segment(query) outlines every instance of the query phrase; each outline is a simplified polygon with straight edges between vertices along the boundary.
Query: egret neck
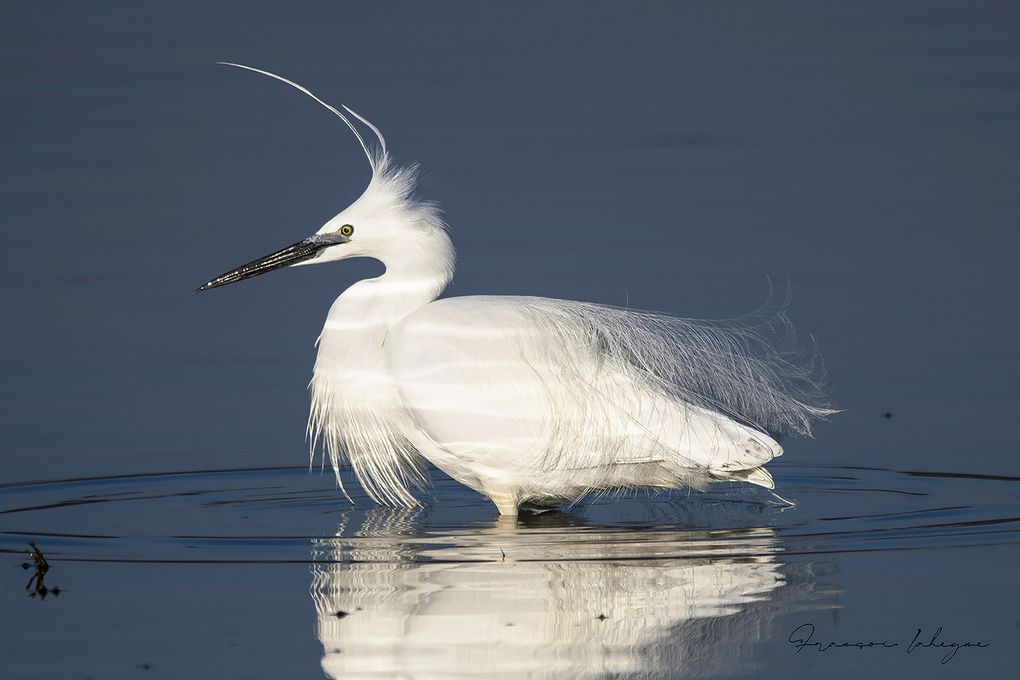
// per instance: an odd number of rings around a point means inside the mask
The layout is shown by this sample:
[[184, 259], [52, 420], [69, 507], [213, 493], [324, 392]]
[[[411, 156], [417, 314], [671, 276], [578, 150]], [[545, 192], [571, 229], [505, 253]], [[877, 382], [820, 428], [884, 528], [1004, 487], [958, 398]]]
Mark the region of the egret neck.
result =
[[385, 365], [384, 346], [388, 332], [399, 321], [437, 298], [452, 278], [455, 255], [453, 245], [443, 229], [408, 230], [407, 237], [386, 251], [373, 254], [387, 269], [377, 278], [359, 281], [343, 292], [332, 305], [318, 342], [318, 352], [310, 387], [312, 402], [309, 424], [309, 439], [313, 448], [320, 441], [341, 483], [338, 462], [347, 460], [360, 480], [369, 480], [366, 490], [374, 499], [407, 505], [417, 503], [406, 488], [425, 485], [424, 462], [419, 455], [420, 442], [408, 439], [416, 429], [408, 416], [395, 383]]
[[362, 280], [349, 287], [333, 302], [318, 342], [319, 350], [315, 370], [330, 369], [349, 363], [352, 355], [358, 357], [357, 368], [367, 368], [360, 360], [372, 357], [381, 358], [386, 335], [390, 328], [406, 316], [436, 299], [452, 279], [455, 254], [452, 242], [442, 229], [413, 233], [412, 239], [417, 243], [400, 242], [391, 251], [374, 256], [385, 265], [385, 272], [377, 278]]

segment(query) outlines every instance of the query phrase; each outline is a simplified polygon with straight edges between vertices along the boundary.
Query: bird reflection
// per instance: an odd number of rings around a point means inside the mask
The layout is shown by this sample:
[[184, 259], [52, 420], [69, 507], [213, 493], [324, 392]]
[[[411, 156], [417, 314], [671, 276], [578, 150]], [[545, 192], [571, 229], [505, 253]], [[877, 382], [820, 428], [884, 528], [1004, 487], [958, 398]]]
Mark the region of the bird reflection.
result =
[[329, 677], [587, 677], [622, 674], [652, 677], [692, 672], [702, 676], [748, 667], [752, 645], [768, 636], [776, 595], [786, 584], [775, 555], [780, 549], [772, 529], [702, 530], [589, 526], [580, 518], [555, 512], [528, 517], [525, 521], [504, 518], [467, 530], [442, 531], [428, 524], [428, 509], [377, 509], [368, 512], [358, 527], [350, 512], [342, 516], [336, 538], [315, 541], [312, 592], [317, 612], [317, 633], [325, 651], [321, 665]]

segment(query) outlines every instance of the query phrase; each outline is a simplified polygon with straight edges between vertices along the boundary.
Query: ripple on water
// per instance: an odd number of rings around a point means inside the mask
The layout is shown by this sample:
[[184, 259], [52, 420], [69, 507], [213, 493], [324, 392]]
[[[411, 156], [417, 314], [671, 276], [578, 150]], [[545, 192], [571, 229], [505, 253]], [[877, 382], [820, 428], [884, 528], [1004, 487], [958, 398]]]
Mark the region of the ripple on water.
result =
[[45, 539], [53, 560], [194, 562], [447, 561], [681, 559], [965, 547], [1017, 542], [1019, 525], [1010, 493], [1012, 478], [973, 474], [785, 464], [774, 466], [781, 492], [797, 504], [788, 508], [764, 491], [748, 486], [716, 486], [709, 492], [635, 493], [578, 504], [558, 512], [522, 515], [516, 522], [499, 518], [488, 501], [439, 474], [424, 508], [409, 510], [380, 509], [356, 494], [353, 508], [336, 490], [331, 476], [299, 467], [199, 471], [0, 484], [0, 550], [21, 552], [28, 538]]
[[601, 677], [616, 675], [670, 676], [683, 667], [704, 676], [746, 671], [757, 663], [756, 645], [786, 634], [780, 622], [785, 612], [837, 608], [839, 594], [815, 578], [826, 560], [783, 559], [795, 555], [966, 548], [1018, 542], [1018, 525], [1010, 498], [1011, 479], [976, 475], [784, 464], [773, 466], [783, 496], [797, 501], [792, 507], [754, 486], [718, 486], [709, 493], [632, 494], [511, 520], [498, 517], [487, 500], [440, 476], [425, 506], [414, 510], [379, 509], [357, 495], [354, 508], [336, 491], [332, 477], [294, 468], [203, 471], [32, 482], [0, 486], [0, 551], [23, 554], [26, 541], [37, 540], [51, 562], [119, 562], [227, 564], [308, 563], [322, 667], [329, 676], [412, 676]]

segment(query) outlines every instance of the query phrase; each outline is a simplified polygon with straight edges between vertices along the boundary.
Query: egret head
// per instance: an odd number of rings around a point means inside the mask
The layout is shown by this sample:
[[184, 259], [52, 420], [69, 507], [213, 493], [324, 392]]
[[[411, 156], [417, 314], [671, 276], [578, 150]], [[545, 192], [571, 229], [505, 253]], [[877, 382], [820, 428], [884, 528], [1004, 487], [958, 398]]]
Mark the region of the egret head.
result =
[[[199, 287], [196, 293], [263, 274], [283, 267], [328, 262], [357, 257], [372, 257], [388, 264], [430, 248], [451, 249], [438, 208], [432, 203], [414, 197], [417, 173], [417, 167], [399, 167], [393, 164], [387, 151], [385, 139], [376, 126], [346, 106], [346, 114], [323, 101], [302, 86], [272, 73], [243, 65], [220, 62], [226, 65], [256, 72], [281, 81], [303, 92], [339, 117], [354, 134], [368, 158], [372, 171], [372, 178], [362, 195], [352, 204], [326, 223], [312, 235], [266, 256], [259, 258], [216, 277]], [[351, 116], [374, 133], [379, 143], [378, 151], [372, 151], [352, 121]]]
[[386, 154], [373, 160], [373, 176], [367, 188], [355, 202], [324, 224], [313, 237], [327, 241], [334, 239], [342, 241], [338, 246], [325, 248], [316, 258], [306, 263], [326, 262], [356, 257], [372, 257], [387, 263], [421, 246], [422, 241], [435, 237], [444, 230], [439, 210], [434, 204], [417, 199], [414, 195], [417, 171], [415, 167], [400, 167], [393, 165]]

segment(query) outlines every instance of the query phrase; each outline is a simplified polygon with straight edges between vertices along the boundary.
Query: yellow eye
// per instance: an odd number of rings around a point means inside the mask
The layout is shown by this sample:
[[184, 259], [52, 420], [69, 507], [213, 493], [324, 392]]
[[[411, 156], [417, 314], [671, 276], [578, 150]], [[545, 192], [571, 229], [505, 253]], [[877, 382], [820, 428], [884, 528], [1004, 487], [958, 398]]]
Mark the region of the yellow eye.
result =
[[346, 224], [341, 226], [339, 230], [339, 234], [346, 237], [350, 237], [354, 232], [354, 228], [351, 224]]

